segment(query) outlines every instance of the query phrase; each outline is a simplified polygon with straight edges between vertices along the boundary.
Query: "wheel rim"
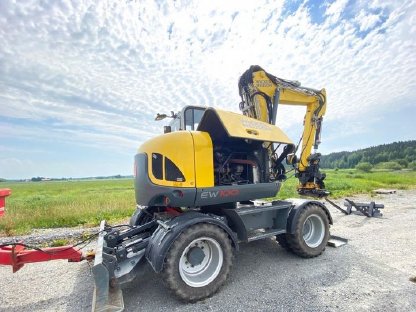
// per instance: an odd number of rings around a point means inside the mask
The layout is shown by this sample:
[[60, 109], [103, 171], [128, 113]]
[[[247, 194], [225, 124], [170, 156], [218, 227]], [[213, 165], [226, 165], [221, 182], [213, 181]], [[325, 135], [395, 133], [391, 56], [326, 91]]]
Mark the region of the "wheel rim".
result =
[[311, 248], [315, 248], [319, 246], [322, 242], [324, 238], [325, 234], [325, 227], [324, 222], [321, 217], [315, 214], [311, 214], [305, 221], [303, 227], [303, 238], [307, 246]]
[[223, 253], [220, 244], [214, 239], [206, 237], [202, 237], [192, 241], [184, 250], [179, 261], [179, 272], [182, 279], [186, 284], [192, 287], [203, 287], [211, 283], [218, 275], [221, 269], [223, 262]]

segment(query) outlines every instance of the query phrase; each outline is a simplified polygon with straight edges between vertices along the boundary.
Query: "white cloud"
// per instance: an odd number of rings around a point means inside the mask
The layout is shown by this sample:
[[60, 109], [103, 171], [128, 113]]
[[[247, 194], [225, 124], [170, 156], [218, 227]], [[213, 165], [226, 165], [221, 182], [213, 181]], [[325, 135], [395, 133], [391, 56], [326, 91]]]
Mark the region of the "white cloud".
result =
[[[307, 1], [289, 15], [283, 16], [284, 7], [293, 3], [262, 1], [216, 1], [158, 2], [142, 1], [58, 2], [54, 1], [0, 2], [0, 114], [7, 119], [2, 128], [16, 138], [59, 139], [86, 145], [92, 144], [106, 148], [110, 145], [127, 150], [130, 144], [136, 145], [161, 131], [161, 125], [152, 120], [157, 112], [178, 111], [183, 105], [202, 104], [238, 111], [239, 97], [237, 87], [238, 78], [250, 65], [257, 64], [274, 74], [284, 78], [300, 80], [304, 85], [316, 88], [326, 87], [328, 94], [328, 108], [326, 120], [334, 122], [348, 118], [364, 119], [365, 114], [377, 114], [393, 102], [415, 97], [416, 75], [415, 28], [416, 5], [413, 1], [395, 2], [366, 1], [353, 4], [346, 0], [337, 0], [325, 6], [322, 24], [313, 23]], [[278, 117], [282, 127], [297, 126], [303, 112], [282, 109], [285, 114]]]
[[332, 3], [327, 5], [327, 8], [324, 14], [330, 17], [331, 22], [335, 22], [338, 20], [345, 9], [349, 1], [350, 0], [337, 0]]
[[377, 14], [373, 14], [369, 13], [364, 10], [361, 10], [359, 14], [355, 19], [359, 25], [360, 29], [360, 31], [366, 31], [374, 27], [380, 20], [380, 16]]

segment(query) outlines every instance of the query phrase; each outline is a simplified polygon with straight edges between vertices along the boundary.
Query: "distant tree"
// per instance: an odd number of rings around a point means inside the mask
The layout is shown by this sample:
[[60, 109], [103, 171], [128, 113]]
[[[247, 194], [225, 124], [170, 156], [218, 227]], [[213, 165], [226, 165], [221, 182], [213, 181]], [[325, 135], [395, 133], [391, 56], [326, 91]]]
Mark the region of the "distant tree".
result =
[[362, 157], [363, 156], [357, 153], [353, 153], [348, 156], [348, 167], [351, 168], [355, 167], [361, 160]]
[[396, 160], [399, 165], [403, 168], [407, 168], [408, 167], [408, 163], [410, 163], [405, 159], [399, 159], [397, 160]]
[[377, 167], [377, 168], [381, 169], [394, 170], [401, 170], [402, 168], [402, 167], [398, 162], [392, 161], [388, 161], [390, 162], [383, 162], [378, 164]]
[[42, 177], [32, 177], [31, 180], [33, 182], [37, 182], [42, 181]]
[[373, 167], [369, 162], [362, 162], [358, 163], [355, 167], [355, 169], [365, 172], [370, 172]]
[[408, 168], [414, 171], [416, 171], [416, 161], [413, 161], [408, 164]]
[[387, 153], [386, 152], [382, 152], [382, 153], [375, 155], [375, 157], [373, 159], [374, 163], [377, 163], [384, 162], [388, 161], [389, 157]]
[[397, 162], [403, 169], [410, 163], [416, 160], [416, 140], [410, 140], [412, 141], [396, 142], [367, 148], [351, 152], [337, 152], [322, 156], [320, 163], [322, 168], [354, 168], [358, 163], [368, 162], [374, 166], [381, 163], [392, 162]]

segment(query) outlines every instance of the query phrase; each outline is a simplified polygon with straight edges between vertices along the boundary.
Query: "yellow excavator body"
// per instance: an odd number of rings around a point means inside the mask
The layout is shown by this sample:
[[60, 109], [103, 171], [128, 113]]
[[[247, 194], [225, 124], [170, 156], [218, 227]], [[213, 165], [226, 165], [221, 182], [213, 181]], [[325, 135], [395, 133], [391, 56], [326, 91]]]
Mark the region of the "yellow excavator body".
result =
[[[211, 134], [216, 136], [216, 132], [220, 127], [206, 131], [177, 131], [157, 136], [143, 143], [137, 152], [146, 154], [148, 165], [147, 173], [151, 182], [156, 185], [171, 187], [197, 188], [214, 187], [214, 167], [213, 158], [214, 152]], [[265, 143], [273, 142], [287, 144], [294, 144], [279, 127], [243, 115], [214, 108], [208, 108], [200, 123], [200, 127], [203, 128], [213, 124], [220, 124], [225, 131], [228, 138], [259, 141]]]

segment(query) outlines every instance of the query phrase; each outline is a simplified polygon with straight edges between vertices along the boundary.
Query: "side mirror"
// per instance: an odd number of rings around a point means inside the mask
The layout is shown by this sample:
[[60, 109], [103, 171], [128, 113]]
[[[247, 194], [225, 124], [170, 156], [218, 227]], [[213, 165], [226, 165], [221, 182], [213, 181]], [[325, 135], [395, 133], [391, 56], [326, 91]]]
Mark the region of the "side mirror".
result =
[[289, 165], [293, 165], [297, 163], [298, 161], [296, 154], [292, 153], [286, 156], [286, 163]]
[[165, 114], [160, 114], [158, 112], [156, 118], [155, 116], [155, 121], [159, 121], [164, 119], [168, 116]]
[[172, 126], [164, 126], [164, 132], [165, 134], [168, 133], [172, 132], [171, 127]]

